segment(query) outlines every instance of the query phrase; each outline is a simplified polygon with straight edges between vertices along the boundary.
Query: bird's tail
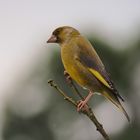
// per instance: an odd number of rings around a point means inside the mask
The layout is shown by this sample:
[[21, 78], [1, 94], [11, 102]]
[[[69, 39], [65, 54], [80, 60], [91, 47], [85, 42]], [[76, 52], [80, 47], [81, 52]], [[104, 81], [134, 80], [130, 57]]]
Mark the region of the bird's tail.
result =
[[104, 91], [103, 94], [103, 95], [108, 99], [114, 104], [123, 112], [126, 117], [128, 121], [129, 123], [130, 121], [130, 119], [127, 113], [121, 104], [119, 100], [116, 95], [112, 94], [114, 93]]

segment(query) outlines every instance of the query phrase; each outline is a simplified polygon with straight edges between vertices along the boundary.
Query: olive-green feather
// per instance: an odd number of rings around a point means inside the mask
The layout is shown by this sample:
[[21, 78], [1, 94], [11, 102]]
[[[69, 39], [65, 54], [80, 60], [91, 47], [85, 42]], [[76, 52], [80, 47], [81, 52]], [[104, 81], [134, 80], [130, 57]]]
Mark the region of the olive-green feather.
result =
[[[105, 67], [102, 62], [95, 50], [92, 46], [89, 41], [83, 38], [83, 40], [82, 41], [77, 39], [77, 43], [79, 47], [79, 50], [82, 50], [78, 52], [78, 57], [77, 57], [80, 62], [86, 67], [87, 67], [87, 68], [99, 81], [99, 82], [105, 86], [110, 90], [118, 97], [123, 101], [125, 100], [120, 96], [120, 95], [111, 79], [109, 76], [109, 75], [106, 71]], [[82, 51], [83, 49], [83, 47], [85, 51]]]

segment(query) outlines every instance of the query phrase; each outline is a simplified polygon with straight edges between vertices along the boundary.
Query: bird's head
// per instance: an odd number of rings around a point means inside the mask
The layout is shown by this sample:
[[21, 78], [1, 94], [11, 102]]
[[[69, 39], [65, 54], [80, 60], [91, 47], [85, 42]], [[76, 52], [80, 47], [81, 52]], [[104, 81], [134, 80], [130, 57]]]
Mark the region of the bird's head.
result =
[[48, 43], [56, 43], [61, 44], [68, 40], [72, 37], [77, 35], [81, 35], [80, 34], [77, 30], [72, 27], [66, 26], [62, 26], [64, 27], [60, 27], [54, 30], [52, 34], [52, 35], [47, 42]]

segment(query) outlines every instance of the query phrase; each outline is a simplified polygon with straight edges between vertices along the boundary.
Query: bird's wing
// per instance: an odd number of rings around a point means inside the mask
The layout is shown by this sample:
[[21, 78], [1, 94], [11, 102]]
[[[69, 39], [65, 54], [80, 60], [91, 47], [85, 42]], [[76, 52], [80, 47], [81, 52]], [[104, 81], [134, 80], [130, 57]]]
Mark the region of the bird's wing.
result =
[[[115, 86], [109, 75], [106, 71], [104, 66], [98, 55], [92, 46], [88, 41], [84, 41], [84, 42], [79, 41], [78, 44], [79, 47], [81, 48], [78, 54], [79, 56], [75, 58], [80, 62], [80, 63], [86, 67], [87, 67], [87, 68], [94, 76], [95, 77], [97, 78], [99, 82], [105, 86], [110, 90], [118, 97], [123, 101], [125, 100], [120, 96], [120, 95], [115, 87]], [[82, 49], [82, 48], [85, 48], [83, 52]]]

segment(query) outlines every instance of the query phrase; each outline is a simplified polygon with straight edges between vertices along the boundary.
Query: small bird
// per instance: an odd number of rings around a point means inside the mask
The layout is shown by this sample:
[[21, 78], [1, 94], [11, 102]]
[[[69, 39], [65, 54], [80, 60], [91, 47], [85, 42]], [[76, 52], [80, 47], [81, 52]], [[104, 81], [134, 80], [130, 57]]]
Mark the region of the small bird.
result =
[[123, 112], [129, 122], [131, 120], [130, 119], [127, 113], [121, 104], [119, 100], [123, 101], [125, 100], [121, 97], [109, 75], [106, 70], [105, 67], [102, 62], [97, 53], [91, 44], [86, 38], [81, 35], [79, 31], [72, 27], [67, 26], [63, 26], [58, 28], [53, 31], [52, 35], [47, 42], [48, 43], [57, 43], [60, 45], [61, 49], [61, 56], [64, 67], [66, 71], [74, 81], [76, 81], [80, 86], [89, 91], [89, 93], [86, 98], [78, 103], [77, 110], [80, 111], [87, 105], [87, 103], [94, 93], [99, 93], [108, 99], [114, 104]]

